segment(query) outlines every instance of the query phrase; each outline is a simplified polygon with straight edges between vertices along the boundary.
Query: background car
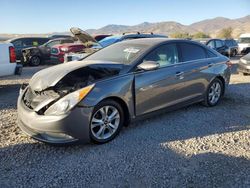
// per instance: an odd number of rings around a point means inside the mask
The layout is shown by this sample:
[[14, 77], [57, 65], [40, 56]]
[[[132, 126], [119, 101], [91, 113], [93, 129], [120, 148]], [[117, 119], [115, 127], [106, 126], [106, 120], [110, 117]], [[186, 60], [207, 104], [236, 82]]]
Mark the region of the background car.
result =
[[76, 40], [72, 37], [68, 37], [66, 38], [58, 38], [51, 40], [44, 44], [40, 46], [36, 47], [32, 47], [23, 49], [22, 51], [24, 64], [28, 64], [27, 63], [33, 66], [37, 66], [44, 62], [48, 60], [50, 60], [51, 52], [51, 48], [56, 45], [61, 44], [68, 43], [72, 43]]
[[43, 70], [35, 74], [30, 81], [29, 84], [22, 88], [18, 101], [18, 125], [25, 133], [38, 140], [49, 143], [59, 144], [80, 141], [100, 143], [104, 143], [114, 139], [124, 125], [128, 125], [130, 121], [158, 110], [178, 108], [195, 103], [202, 102], [207, 106], [216, 106], [221, 99], [229, 83], [231, 72], [231, 64], [228, 58], [201, 44], [193, 41], [183, 40], [170, 40], [162, 38], [149, 38], [147, 39], [128, 40], [111, 45], [96, 52], [90, 55], [83, 60], [66, 63]]
[[8, 42], [13, 44], [15, 48], [17, 62], [19, 62], [23, 61], [22, 57], [22, 50], [25, 48], [32, 47], [36, 47], [41, 45], [49, 41], [51, 39], [44, 37], [20, 37], [22, 38], [17, 38], [11, 39], [6, 42]]
[[[98, 42], [97, 41], [91, 46], [91, 50], [89, 47], [88, 49], [84, 48], [83, 49], [83, 50], [78, 52], [74, 52], [66, 53], [64, 58], [64, 62], [67, 62], [81, 59], [90, 54], [104, 47], [108, 46], [112, 44], [126, 40], [136, 39], [147, 38], [167, 38], [167, 36], [163, 35], [156, 34], [150, 33], [143, 33], [137, 32], [135, 33], [124, 33], [121, 35], [114, 35], [107, 37], [106, 37]], [[79, 31], [78, 32], [83, 34], [84, 36], [85, 34], [85, 32], [78, 28], [75, 28]], [[81, 34], [77, 35], [80, 36]], [[75, 37], [77, 37], [76, 35]]]
[[137, 32], [133, 33], [124, 33], [121, 35], [115, 35], [108, 37], [104, 38], [103, 40], [99, 41], [99, 44], [103, 47], [104, 47], [108, 46], [117, 42], [120, 42], [124, 40], [138, 39], [143, 38], [167, 38], [167, 36], [158, 34], [150, 33], [146, 33]]
[[212, 48], [213, 49], [214, 49], [223, 55], [228, 56], [236, 56], [238, 53], [238, 46], [237, 42], [233, 39], [210, 39], [212, 40], [207, 41], [206, 45]]
[[93, 38], [97, 41], [98, 41], [102, 40], [107, 37], [111, 36], [113, 35], [105, 34], [102, 34], [98, 35], [94, 35]]
[[81, 30], [81, 29], [73, 27], [70, 30], [74, 37], [74, 38], [78, 40], [77, 42], [64, 44], [56, 45], [51, 48], [51, 61], [55, 63], [63, 63], [65, 60], [65, 54], [72, 53], [82, 53], [84, 49], [93, 47], [94, 44], [98, 44], [98, 42], [91, 36], [86, 32]]
[[248, 53], [248, 54], [244, 56], [241, 58], [240, 59], [238, 65], [238, 72], [241, 72], [245, 75], [250, 75], [250, 53]]
[[16, 64], [16, 57], [15, 50], [13, 44], [9, 43], [0, 43], [0, 76], [6, 76], [16, 74], [21, 74], [22, 70], [22, 66]]
[[239, 45], [239, 53], [244, 55], [245, 54], [249, 53], [250, 51], [250, 33], [244, 33], [246, 34], [241, 34], [238, 41]]

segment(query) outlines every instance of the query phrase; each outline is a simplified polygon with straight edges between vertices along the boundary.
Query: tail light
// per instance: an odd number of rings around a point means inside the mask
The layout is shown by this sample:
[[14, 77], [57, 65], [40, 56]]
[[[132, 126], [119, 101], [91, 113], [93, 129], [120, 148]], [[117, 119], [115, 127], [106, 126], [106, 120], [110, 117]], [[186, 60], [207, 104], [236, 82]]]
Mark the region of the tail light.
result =
[[229, 68], [231, 68], [233, 65], [231, 61], [227, 61], [226, 63]]
[[15, 49], [12, 45], [11, 47], [10, 45], [9, 50], [10, 63], [15, 63], [16, 61], [16, 56]]

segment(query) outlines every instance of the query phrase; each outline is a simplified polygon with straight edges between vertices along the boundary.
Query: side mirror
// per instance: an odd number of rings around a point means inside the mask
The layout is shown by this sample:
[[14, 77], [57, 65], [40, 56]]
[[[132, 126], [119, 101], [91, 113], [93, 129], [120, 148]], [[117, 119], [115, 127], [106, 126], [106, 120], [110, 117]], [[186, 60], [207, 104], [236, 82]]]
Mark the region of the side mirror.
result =
[[140, 70], [147, 70], [145, 71], [155, 70], [159, 68], [160, 66], [160, 64], [158, 62], [154, 61], [145, 61], [136, 67]]

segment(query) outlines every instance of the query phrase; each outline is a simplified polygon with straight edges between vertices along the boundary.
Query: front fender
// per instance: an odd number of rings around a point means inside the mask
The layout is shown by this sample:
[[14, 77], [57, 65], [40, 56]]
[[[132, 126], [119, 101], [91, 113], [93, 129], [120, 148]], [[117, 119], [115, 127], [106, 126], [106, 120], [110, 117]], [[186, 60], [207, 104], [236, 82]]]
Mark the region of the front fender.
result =
[[134, 116], [134, 75], [132, 74], [128, 74], [130, 75], [125, 75], [109, 79], [104, 80], [96, 83], [94, 89], [78, 104], [79, 106], [90, 107], [96, 106], [98, 103], [107, 98], [114, 97], [121, 99], [127, 105], [129, 112], [130, 116]]

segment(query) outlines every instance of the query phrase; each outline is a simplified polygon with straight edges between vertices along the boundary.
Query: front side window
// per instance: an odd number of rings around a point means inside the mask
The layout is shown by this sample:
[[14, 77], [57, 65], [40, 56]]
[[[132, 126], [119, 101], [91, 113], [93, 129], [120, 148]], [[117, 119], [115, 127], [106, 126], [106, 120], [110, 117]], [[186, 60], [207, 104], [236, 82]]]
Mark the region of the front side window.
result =
[[178, 50], [177, 49], [176, 44], [165, 44], [167, 45], [163, 45], [157, 48], [148, 54], [143, 60], [144, 61], [154, 61], [159, 63], [160, 65], [160, 67], [164, 67], [175, 64], [179, 62], [178, 54]]
[[194, 60], [203, 59], [207, 57], [207, 56], [204, 49], [200, 46], [195, 44], [183, 43], [181, 43], [180, 46], [182, 57], [182, 61], [190, 61]]

